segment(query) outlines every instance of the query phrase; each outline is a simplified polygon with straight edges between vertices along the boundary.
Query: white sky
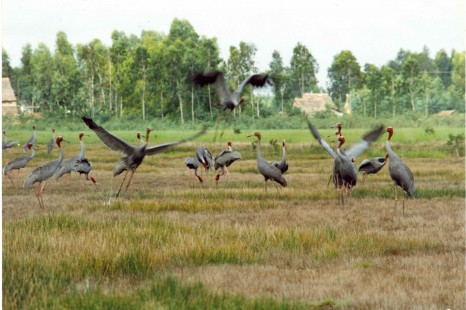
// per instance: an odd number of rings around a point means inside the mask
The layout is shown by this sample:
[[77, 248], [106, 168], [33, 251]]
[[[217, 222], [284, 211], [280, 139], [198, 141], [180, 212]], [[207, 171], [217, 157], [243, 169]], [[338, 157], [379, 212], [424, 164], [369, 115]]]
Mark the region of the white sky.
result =
[[153, 30], [167, 34], [173, 18], [186, 19], [191, 23], [198, 34], [217, 38], [223, 59], [227, 59], [230, 45], [238, 46], [240, 41], [256, 44], [256, 66], [262, 70], [268, 69], [273, 50], [279, 51], [288, 66], [293, 49], [299, 41], [305, 45], [316, 59], [320, 67], [318, 75], [319, 85], [325, 87], [327, 82], [327, 70], [336, 55], [343, 50], [351, 50], [362, 67], [366, 62], [380, 66], [395, 58], [400, 48], [420, 52], [425, 44], [430, 50], [432, 58], [439, 49], [463, 51], [465, 39], [465, 6], [463, 0], [322, 0], [318, 1], [274, 0], [237, 0], [233, 1], [205, 0], [189, 1], [173, 0], [131, 1], [109, 0], [2, 0], [2, 45], [9, 55], [12, 66], [19, 66], [22, 48], [28, 42], [36, 49], [39, 42], [44, 42], [53, 52], [57, 31], [64, 31], [72, 45], [89, 42], [96, 37], [107, 45], [111, 46], [111, 31], [118, 30], [139, 36], [142, 30]]

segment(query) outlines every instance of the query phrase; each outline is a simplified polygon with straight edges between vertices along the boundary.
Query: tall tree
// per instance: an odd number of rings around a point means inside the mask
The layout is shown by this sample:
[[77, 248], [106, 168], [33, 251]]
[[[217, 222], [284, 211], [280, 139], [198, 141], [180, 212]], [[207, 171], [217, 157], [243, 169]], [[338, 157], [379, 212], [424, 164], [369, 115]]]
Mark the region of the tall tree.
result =
[[405, 91], [409, 96], [409, 100], [412, 112], [415, 111], [415, 103], [416, 93], [418, 85], [419, 65], [413, 56], [408, 56], [405, 60], [402, 65], [402, 74], [404, 82], [405, 87]]
[[361, 76], [360, 67], [354, 55], [349, 50], [345, 50], [335, 56], [330, 68], [328, 70], [329, 87], [328, 89], [329, 93], [333, 100], [340, 104], [345, 100], [346, 96], [351, 90], [360, 88], [361, 82]]
[[293, 92], [296, 97], [297, 95], [302, 96], [306, 92], [317, 91], [317, 83], [316, 74], [319, 68], [316, 60], [306, 46], [298, 42], [294, 48], [290, 63], [290, 73], [291, 77], [292, 85], [295, 85], [299, 88]]
[[434, 62], [435, 63], [438, 74], [442, 81], [445, 89], [446, 89], [450, 86], [451, 82], [451, 75], [452, 65], [450, 57], [447, 54], [444, 49], [440, 49], [442, 50], [438, 51], [435, 57]]
[[285, 69], [281, 55], [278, 51], [274, 50], [272, 54], [272, 60], [269, 66], [270, 68], [270, 73], [273, 78], [274, 86], [275, 100], [273, 101], [278, 102], [279, 100], [280, 111], [283, 116], [284, 110], [284, 97], [288, 82], [289, 77]]
[[40, 109], [47, 109], [52, 110], [52, 105], [49, 103], [53, 102], [52, 93], [53, 61], [53, 59], [49, 49], [44, 43], [39, 43], [38, 48], [33, 53], [31, 59], [31, 72], [33, 84], [32, 97], [33, 105]]
[[2, 77], [10, 77], [12, 72], [12, 68], [10, 64], [10, 59], [8, 54], [6, 50], [2, 48]]

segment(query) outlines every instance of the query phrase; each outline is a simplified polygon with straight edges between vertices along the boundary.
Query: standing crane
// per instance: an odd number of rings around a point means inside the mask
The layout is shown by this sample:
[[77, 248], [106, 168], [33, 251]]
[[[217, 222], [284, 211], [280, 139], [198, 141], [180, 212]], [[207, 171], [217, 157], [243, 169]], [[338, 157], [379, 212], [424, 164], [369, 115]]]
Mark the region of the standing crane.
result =
[[37, 140], [36, 133], [36, 126], [34, 125], [32, 126], [33, 132], [33, 134], [32, 135], [26, 143], [25, 143], [23, 148], [24, 152], [26, 152], [28, 148], [27, 146], [29, 143], [33, 144], [33, 147], [37, 146], [36, 145]]
[[[198, 179], [200, 183], [203, 183], [203, 181], [202, 177], [197, 174], [197, 170], [201, 163], [200, 162], [197, 157], [198, 156], [189, 156], [191, 157], [186, 157], [184, 163], [185, 161], [185, 165], [191, 170], [194, 170], [194, 176]], [[192, 187], [194, 187], [194, 183], [193, 181]]]
[[[205, 133], [206, 127], [191, 137], [177, 141], [162, 144], [150, 147], [147, 147], [147, 142], [139, 146], [132, 146], [126, 142], [112, 134], [97, 124], [89, 117], [83, 116], [82, 119], [88, 127], [96, 133], [96, 134], [105, 145], [112, 150], [120, 152], [126, 155], [121, 161], [125, 163], [128, 168], [120, 187], [116, 195], [118, 198], [129, 171], [131, 171], [131, 175], [126, 187], [126, 190], [131, 183], [131, 181], [136, 170], [142, 162], [145, 156], [151, 156], [160, 153], [173, 146], [182, 143], [195, 139]], [[146, 141], [148, 141], [148, 137], [146, 137]]]
[[197, 158], [201, 164], [202, 164], [206, 172], [207, 172], [212, 169], [212, 155], [208, 149], [204, 146], [198, 146], [196, 150], [196, 154]]
[[282, 142], [282, 158], [280, 161], [276, 162], [271, 162], [271, 164], [278, 168], [283, 174], [288, 170], [288, 163], [286, 159], [286, 151], [285, 147], [286, 143], [284, 139]]
[[[256, 148], [257, 154], [257, 167], [260, 173], [264, 176], [265, 182], [265, 190], [267, 190], [267, 182], [269, 179], [273, 181], [278, 183], [284, 187], [287, 187], [287, 183], [280, 170], [276, 167], [268, 162], [262, 157], [261, 152], [261, 136], [260, 132], [256, 132], [252, 135], [247, 137], [257, 136], [258, 140]], [[274, 186], [276, 186], [274, 182]]]
[[[339, 140], [340, 144], [337, 150], [337, 154], [333, 151], [326, 141], [322, 138], [316, 128], [308, 120], [308, 126], [313, 136], [330, 156], [334, 159], [333, 170], [333, 181], [338, 192], [340, 205], [344, 205], [342, 189], [343, 185], [345, 191], [350, 190], [356, 185], [357, 179], [357, 172], [354, 165], [354, 159], [368, 149], [373, 142], [383, 133], [383, 126], [380, 126], [364, 135], [361, 141], [355, 144], [347, 151], [343, 151], [341, 147], [345, 141], [344, 137], [341, 134], [341, 127], [336, 133], [340, 135]], [[354, 176], [356, 170], [356, 177]]]
[[[396, 154], [391, 148], [391, 140], [394, 131], [392, 127], [388, 127], [386, 130], [389, 134], [388, 138], [385, 145], [389, 160], [389, 173], [394, 185], [394, 189], [395, 209], [396, 211], [397, 198], [397, 194], [396, 192], [397, 186], [401, 187], [403, 191], [407, 194], [408, 198], [413, 199], [415, 195], [416, 188], [415, 187], [413, 174], [409, 168]], [[405, 199], [403, 199], [403, 216], [404, 214], [404, 209]]]
[[[218, 105], [222, 111], [228, 110], [232, 111], [241, 105], [246, 99], [240, 95], [248, 84], [254, 87], [262, 87], [268, 84], [272, 84], [270, 77], [267, 73], [253, 74], [244, 79], [232, 93], [231, 93], [223, 72], [218, 70], [212, 70], [202, 73], [196, 73], [192, 79], [193, 83], [201, 87], [210, 84], [214, 84], [216, 93], [220, 101]], [[219, 114], [217, 121], [217, 130], [221, 118], [223, 114]], [[214, 142], [216, 138], [216, 134], [215, 132]]]
[[214, 160], [215, 164], [215, 171], [216, 171], [221, 168], [221, 172], [218, 172], [215, 178], [217, 185], [221, 175], [225, 175], [224, 174], [226, 170], [227, 176], [227, 181], [229, 178], [230, 174], [227, 168], [228, 167], [234, 162], [237, 160], [241, 160], [241, 156], [240, 153], [232, 150], [232, 143], [230, 140], [227, 144], [227, 149], [226, 149], [222, 151], [216, 156]]
[[89, 174], [92, 169], [92, 165], [88, 160], [87, 158], [83, 158], [81, 159], [76, 161], [75, 166], [73, 170], [79, 173], [81, 181], [82, 181], [82, 175], [84, 175], [86, 181], [92, 180], [89, 178]]
[[27, 189], [32, 185], [37, 182], [39, 183], [35, 192], [36, 197], [39, 202], [39, 206], [43, 209], [44, 205], [42, 197], [42, 194], [46, 181], [55, 174], [63, 160], [64, 156], [64, 153], [61, 147], [61, 143], [63, 139], [60, 135], [56, 139], [56, 144], [60, 151], [59, 159], [44, 164], [38, 167], [31, 172], [25, 180], [22, 188]]
[[18, 170], [18, 176], [19, 174], [20, 169], [24, 168], [34, 157], [35, 156], [35, 152], [31, 143], [28, 144], [28, 148], [31, 152], [31, 156], [22, 156], [14, 159], [5, 165], [5, 166], [3, 170], [3, 175], [8, 177], [11, 183], [14, 185], [14, 184], [9, 174], [10, 172], [14, 170]]
[[85, 154], [85, 147], [84, 143], [82, 139], [85, 133], [81, 132], [80, 132], [78, 138], [79, 136], [80, 146], [80, 153], [77, 155], [68, 159], [64, 160], [56, 173], [55, 178], [57, 182], [63, 175], [68, 174], [71, 176], [71, 172], [76, 171], [76, 163], [84, 158]]
[[3, 137], [2, 146], [2, 150], [9, 149], [7, 148], [12, 148], [13, 146], [20, 145], [18, 141], [8, 141], [5, 130], [4, 132], [3, 130]]
[[379, 172], [386, 164], [388, 159], [388, 155], [387, 153], [385, 157], [376, 157], [369, 159], [364, 159], [361, 163], [358, 168], [358, 171], [360, 171], [364, 172], [363, 177], [363, 183], [365, 182], [365, 178], [370, 174], [375, 174]]
[[47, 149], [49, 155], [50, 153], [53, 149], [55, 145], [55, 128], [50, 129], [52, 130], [52, 136], [48, 144], [47, 145]]

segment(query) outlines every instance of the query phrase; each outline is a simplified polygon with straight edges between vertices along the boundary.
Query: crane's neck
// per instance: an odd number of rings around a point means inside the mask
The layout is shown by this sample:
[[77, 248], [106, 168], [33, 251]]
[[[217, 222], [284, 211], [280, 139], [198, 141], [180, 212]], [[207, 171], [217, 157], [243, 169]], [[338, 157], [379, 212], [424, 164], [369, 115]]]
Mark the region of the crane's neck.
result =
[[257, 153], [257, 157], [258, 159], [262, 157], [261, 154], [261, 141], [262, 140], [258, 139], [256, 149]]
[[30, 159], [33, 159], [35, 155], [35, 150], [32, 148], [31, 147], [31, 152]]
[[82, 142], [82, 138], [80, 141], [80, 145], [81, 149], [80, 154], [79, 154], [82, 159], [85, 155], [85, 146], [83, 140]]
[[395, 157], [396, 155], [391, 148], [391, 145], [390, 140], [387, 140], [386, 143], [386, 149], [387, 153], [386, 156], [391, 157]]
[[227, 150], [230, 152], [232, 152], [232, 147], [229, 145], [228, 144]]
[[282, 153], [282, 159], [285, 160], [286, 160], [286, 149], [284, 145], [282, 148], [283, 152]]
[[64, 158], [64, 153], [63, 149], [62, 149], [60, 144], [58, 144], [59, 150], [60, 150], [60, 154], [58, 160], [58, 161], [60, 165], [63, 160]]

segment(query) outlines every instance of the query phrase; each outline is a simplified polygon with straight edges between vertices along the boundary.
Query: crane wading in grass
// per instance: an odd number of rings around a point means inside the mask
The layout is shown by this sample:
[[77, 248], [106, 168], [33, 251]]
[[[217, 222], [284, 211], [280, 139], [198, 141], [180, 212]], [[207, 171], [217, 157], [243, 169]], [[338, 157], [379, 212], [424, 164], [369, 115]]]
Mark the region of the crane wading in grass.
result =
[[80, 153], [77, 155], [63, 161], [58, 170], [56, 173], [55, 178], [57, 182], [63, 175], [68, 174], [71, 176], [71, 172], [76, 171], [76, 163], [84, 159], [85, 153], [85, 147], [84, 143], [82, 139], [85, 133], [81, 132], [80, 132], [78, 136], [80, 143]]
[[3, 151], [5, 149], [12, 148], [13, 146], [20, 145], [18, 141], [8, 141], [7, 136], [5, 131], [3, 131], [3, 136], [2, 147]]
[[128, 174], [131, 170], [130, 178], [126, 186], [126, 190], [131, 183], [134, 174], [136, 170], [142, 162], [145, 156], [151, 156], [160, 153], [173, 146], [182, 143], [192, 140], [204, 134], [207, 128], [205, 127], [200, 131], [191, 137], [177, 141], [171, 142], [149, 147], [147, 147], [148, 137], [146, 135], [146, 142], [139, 146], [133, 146], [112, 134], [97, 124], [89, 117], [83, 116], [82, 119], [87, 126], [96, 133], [99, 138], [106, 146], [112, 150], [120, 152], [126, 155], [122, 158], [120, 163], [124, 163], [127, 168], [124, 178], [116, 195], [116, 199], [118, 197]]
[[[389, 134], [388, 138], [385, 145], [389, 160], [389, 173], [391, 178], [393, 182], [394, 188], [395, 209], [396, 211], [397, 197], [397, 186], [401, 187], [403, 191], [407, 194], [408, 198], [413, 199], [415, 198], [415, 193], [416, 189], [415, 187], [413, 174], [409, 168], [396, 154], [391, 148], [391, 140], [394, 131], [392, 127], [388, 127], [386, 130]], [[404, 214], [405, 198], [403, 200], [403, 216]]]
[[35, 152], [31, 143], [28, 144], [28, 148], [31, 152], [31, 156], [22, 156], [15, 159], [6, 164], [3, 171], [3, 175], [8, 177], [11, 183], [14, 185], [9, 173], [14, 170], [18, 170], [18, 176], [19, 174], [20, 169], [24, 168], [34, 157], [35, 156]]
[[[197, 170], [201, 164], [197, 157], [198, 156], [189, 156], [191, 157], [186, 157], [184, 163], [185, 161], [185, 165], [191, 170], [194, 170], [194, 176], [198, 179], [200, 183], [203, 183], [203, 181], [202, 177], [197, 174]], [[194, 187], [194, 182], [193, 182], [191, 187]]]
[[[267, 73], [253, 74], [244, 79], [234, 91], [235, 92], [230, 92], [224, 73], [218, 70], [213, 70], [202, 73], [196, 73], [192, 78], [193, 83], [198, 86], [202, 87], [209, 84], [214, 84], [216, 93], [220, 101], [218, 105], [223, 112], [227, 110], [232, 111], [241, 105], [241, 104], [247, 100], [241, 95], [245, 87], [249, 84], [255, 87], [261, 87], [272, 84], [272, 81]], [[217, 129], [214, 138], [215, 141], [218, 128], [223, 113], [220, 113], [217, 119]]]
[[64, 156], [64, 153], [61, 147], [61, 143], [63, 139], [60, 135], [56, 139], [56, 144], [60, 151], [60, 154], [58, 159], [44, 164], [38, 167], [31, 172], [25, 180], [22, 188], [27, 189], [35, 183], [39, 182], [39, 183], [35, 192], [36, 197], [39, 202], [39, 206], [43, 209], [44, 205], [42, 194], [46, 181], [55, 174], [63, 160]]
[[221, 175], [225, 175], [225, 170], [227, 174], [226, 177], [228, 181], [229, 179], [230, 174], [227, 168], [228, 167], [234, 162], [237, 160], [241, 160], [241, 156], [240, 153], [232, 150], [232, 143], [230, 140], [227, 144], [227, 149], [226, 149], [222, 151], [216, 156], [214, 160], [215, 164], [215, 171], [221, 169], [221, 172], [218, 172], [215, 177], [216, 183], [217, 185]]
[[[357, 172], [354, 166], [354, 159], [368, 149], [373, 142], [382, 134], [384, 130], [382, 125], [364, 135], [361, 141], [353, 145], [349, 150], [345, 151], [341, 150], [341, 147], [345, 141], [343, 136], [341, 136], [341, 129], [340, 127], [336, 134], [340, 135], [339, 140], [340, 143], [336, 154], [324, 139], [320, 135], [314, 125], [307, 121], [309, 129], [314, 137], [329, 155], [334, 159], [332, 179], [338, 192], [340, 206], [344, 206], [344, 202], [343, 191], [351, 190], [356, 184], [357, 180]], [[356, 171], [356, 177], [353, 175]]]
[[271, 164], [278, 168], [282, 173], [283, 175], [288, 169], [288, 163], [286, 159], [286, 147], [285, 149], [286, 143], [284, 139], [282, 142], [282, 159], [278, 162], [271, 162]]
[[200, 146], [196, 148], [196, 156], [199, 161], [203, 166], [206, 172], [207, 172], [212, 169], [212, 155], [210, 151], [204, 146]]
[[265, 180], [265, 190], [267, 190], [267, 181], [271, 179], [278, 192], [278, 189], [274, 182], [279, 183], [283, 187], [287, 187], [287, 183], [280, 170], [276, 167], [268, 162], [262, 157], [261, 152], [261, 136], [260, 132], [256, 132], [252, 135], [247, 136], [250, 137], [254, 136], [258, 138], [256, 149], [257, 153], [257, 167], [259, 171], [263, 176]]

